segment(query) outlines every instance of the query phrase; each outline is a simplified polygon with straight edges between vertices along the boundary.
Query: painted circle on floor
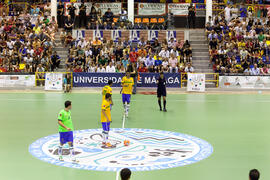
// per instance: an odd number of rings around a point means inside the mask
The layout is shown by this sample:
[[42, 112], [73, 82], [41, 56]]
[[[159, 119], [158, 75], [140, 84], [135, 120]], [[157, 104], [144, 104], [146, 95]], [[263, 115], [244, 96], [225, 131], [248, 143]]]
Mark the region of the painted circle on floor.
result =
[[[117, 129], [111, 129], [109, 136], [109, 140], [114, 147], [112, 148], [105, 148], [102, 144], [102, 129], [91, 129], [74, 131], [74, 144], [76, 160], [80, 161], [76, 164], [72, 163], [69, 151], [68, 146], [64, 146], [63, 153], [64, 161], [59, 161], [58, 157], [59, 135], [57, 134], [41, 138], [30, 145], [29, 152], [38, 159], [56, 165], [79, 169], [101, 171], [117, 171], [127, 167], [134, 171], [146, 171], [164, 169], [188, 165], [203, 160], [212, 154], [213, 150], [212, 146], [206, 141], [196, 137], [175, 132], [150, 129]], [[124, 146], [124, 140], [130, 140], [130, 146]]]

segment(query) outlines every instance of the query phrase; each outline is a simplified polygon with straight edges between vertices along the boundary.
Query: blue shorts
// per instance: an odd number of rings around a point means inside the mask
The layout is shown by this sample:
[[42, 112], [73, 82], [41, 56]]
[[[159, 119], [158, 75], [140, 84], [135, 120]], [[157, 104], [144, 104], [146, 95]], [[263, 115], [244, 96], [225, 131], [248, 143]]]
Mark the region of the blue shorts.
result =
[[122, 99], [123, 103], [128, 102], [126, 103], [130, 103], [131, 94], [122, 94]]
[[73, 142], [73, 131], [69, 131], [67, 132], [59, 132], [60, 136], [60, 143], [63, 144], [70, 142], [74, 143]]
[[110, 122], [102, 122], [102, 125], [103, 131], [110, 131]]

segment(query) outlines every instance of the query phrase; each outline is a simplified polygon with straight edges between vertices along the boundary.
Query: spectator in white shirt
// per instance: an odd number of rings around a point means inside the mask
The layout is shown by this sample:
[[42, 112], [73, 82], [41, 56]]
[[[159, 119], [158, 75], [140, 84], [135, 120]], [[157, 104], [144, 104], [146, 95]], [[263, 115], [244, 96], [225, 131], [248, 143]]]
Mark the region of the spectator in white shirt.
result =
[[100, 64], [99, 67], [98, 67], [96, 72], [101, 73], [106, 72], [105, 68]]
[[93, 73], [96, 72], [96, 67], [94, 63], [95, 62], [91, 62], [91, 64], [88, 69], [88, 73], [89, 72]]
[[26, 58], [25, 56], [24, 59], [25, 63], [28, 64], [32, 63], [33, 62], [33, 58], [29, 55], [31, 54], [27, 54]]
[[260, 70], [257, 66], [257, 64], [254, 64], [254, 67], [252, 69], [251, 75], [259, 75], [260, 74]]
[[179, 56], [179, 52], [177, 50], [175, 46], [172, 50], [171, 48], [170, 54], [174, 54], [175, 57], [178, 57]]
[[249, 68], [245, 69], [244, 74], [247, 75], [251, 75], [252, 74], [252, 70], [249, 66], [247, 67]]
[[191, 63], [188, 63], [187, 67], [185, 67], [185, 72], [188, 73], [193, 73], [194, 71], [194, 69], [191, 65]]
[[148, 59], [147, 57], [145, 63], [145, 64], [147, 68], [151, 66], [154, 66], [155, 58], [154, 60], [153, 55], [149, 55]]
[[177, 44], [174, 38], [171, 38], [169, 42], [168, 43], [168, 47], [172, 49], [172, 48], [176, 47], [176, 43]]
[[92, 52], [91, 48], [89, 46], [85, 51], [85, 56], [87, 57], [92, 56], [93, 53]]
[[79, 45], [82, 49], [86, 47], [87, 45], [87, 43], [82, 37], [78, 43], [77, 42], [77, 47], [79, 47]]
[[177, 74], [178, 70], [177, 63], [178, 61], [176, 57], [172, 54], [171, 55], [171, 56], [169, 60], [170, 69], [169, 67], [170, 73], [176, 72]]
[[115, 66], [111, 63], [113, 62], [110, 62], [108, 66], [106, 68], [106, 72], [111, 73], [117, 72], [116, 71]]
[[164, 48], [163, 47], [159, 54], [160, 57], [165, 58], [169, 58], [170, 57], [170, 53], [167, 47]]

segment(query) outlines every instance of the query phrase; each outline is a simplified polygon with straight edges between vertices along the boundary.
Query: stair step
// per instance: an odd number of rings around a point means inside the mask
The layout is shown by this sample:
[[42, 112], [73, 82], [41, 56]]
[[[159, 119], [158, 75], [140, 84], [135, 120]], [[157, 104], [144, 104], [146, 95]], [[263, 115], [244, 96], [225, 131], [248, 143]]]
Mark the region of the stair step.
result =
[[208, 51], [206, 52], [192, 52], [192, 56], [195, 57], [193, 56], [198, 57], [202, 57], [209, 56], [209, 52]]
[[190, 35], [189, 37], [190, 41], [205, 41], [206, 40], [205, 36], [196, 36]]
[[209, 53], [209, 50], [207, 49], [193, 49], [193, 52], [205, 52]]
[[204, 40], [198, 41], [199, 40], [194, 40], [189, 42], [191, 43], [189, 44], [193, 45], [197, 44], [198, 45], [208, 45], [208, 41]]

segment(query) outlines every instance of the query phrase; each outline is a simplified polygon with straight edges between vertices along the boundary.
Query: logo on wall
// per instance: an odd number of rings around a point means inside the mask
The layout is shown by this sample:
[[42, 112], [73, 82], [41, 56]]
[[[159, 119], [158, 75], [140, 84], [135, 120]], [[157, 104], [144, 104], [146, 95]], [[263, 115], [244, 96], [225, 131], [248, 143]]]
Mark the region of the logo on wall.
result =
[[[74, 143], [76, 157], [79, 162], [78, 164], [73, 164], [70, 158], [68, 147], [65, 147], [63, 151], [64, 158], [63, 162], [58, 160], [59, 135], [57, 134], [49, 136], [39, 139], [29, 146], [29, 150], [32, 155], [43, 161], [56, 165], [80, 169], [102, 171], [118, 171], [126, 167], [130, 168], [133, 171], [146, 171], [171, 168], [195, 163], [206, 158], [212, 154], [213, 150], [212, 146], [207, 142], [201, 139], [189, 135], [166, 131], [147, 129], [111, 129], [109, 140], [114, 146], [114, 148], [107, 149], [102, 146], [102, 129], [93, 129], [74, 131], [75, 140]], [[123, 143], [127, 138], [130, 142], [130, 146], [125, 146]]]
[[130, 30], [130, 40], [133, 42], [138, 42], [140, 39], [140, 31], [134, 30]]
[[94, 30], [93, 33], [93, 40], [97, 38], [96, 37], [100, 40], [103, 40], [103, 31], [101, 30]]
[[195, 91], [204, 92], [205, 90], [205, 74], [198, 74], [188, 73], [188, 78], [187, 91]]
[[158, 39], [158, 31], [154, 30], [149, 30], [148, 33], [148, 40], [153, 42], [154, 41], [157, 39]]
[[176, 40], [176, 31], [167, 31], [166, 34], [167, 34], [166, 38], [167, 36], [167, 41], [171, 40], [171, 38], [174, 38], [175, 42]]
[[76, 39], [85, 38], [85, 30], [73, 30], [72, 33], [72, 37]]
[[118, 42], [119, 38], [123, 37], [122, 36], [122, 32], [119, 30], [112, 30], [111, 33], [111, 38], [114, 42]]
[[57, 90], [61, 91], [63, 88], [63, 74], [61, 73], [46, 73], [45, 82], [45, 90]]

